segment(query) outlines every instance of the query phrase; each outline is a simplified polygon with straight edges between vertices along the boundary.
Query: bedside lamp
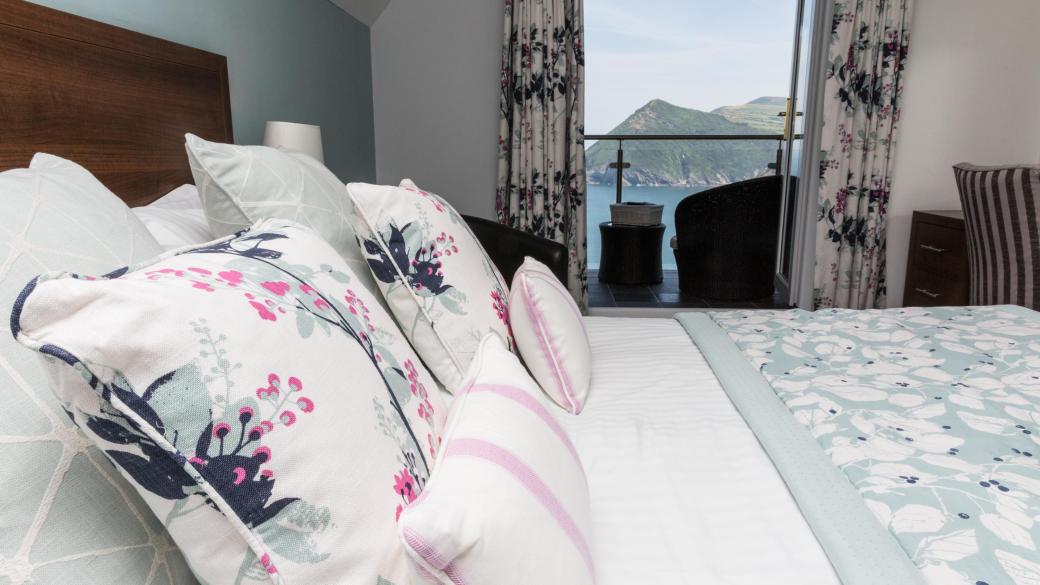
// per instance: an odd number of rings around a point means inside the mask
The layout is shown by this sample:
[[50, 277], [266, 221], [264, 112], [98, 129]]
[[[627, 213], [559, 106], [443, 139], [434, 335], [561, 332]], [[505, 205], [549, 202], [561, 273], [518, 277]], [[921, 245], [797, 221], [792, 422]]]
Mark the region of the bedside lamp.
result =
[[319, 126], [306, 124], [275, 121], [269, 121], [266, 125], [264, 137], [264, 146], [279, 148], [289, 151], [303, 153], [311, 156], [324, 164], [321, 130]]

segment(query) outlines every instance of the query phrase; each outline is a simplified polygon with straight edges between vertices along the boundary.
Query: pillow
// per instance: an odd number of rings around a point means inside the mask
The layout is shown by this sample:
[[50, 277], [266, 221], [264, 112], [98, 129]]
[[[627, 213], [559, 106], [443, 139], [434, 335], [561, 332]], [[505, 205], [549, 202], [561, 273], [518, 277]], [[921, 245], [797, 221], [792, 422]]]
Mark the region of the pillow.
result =
[[207, 221], [197, 189], [194, 185], [184, 185], [146, 206], [133, 208], [132, 212], [141, 221], [163, 249], [168, 250], [205, 243], [216, 239]]
[[412, 573], [394, 527], [397, 512], [424, 488], [438, 445], [444, 412], [434, 381], [386, 314], [362, 287], [332, 247], [306, 227], [271, 219], [251, 231], [100, 278], [64, 273], [45, 274], [25, 287], [10, 320], [18, 340], [43, 354], [62, 404], [90, 439], [112, 459], [177, 541], [198, 578], [205, 583], [375, 583], [381, 578], [402, 585]]
[[209, 142], [191, 134], [186, 134], [186, 147], [189, 161], [208, 221], [216, 238], [226, 236], [248, 228], [259, 220], [272, 218], [290, 220], [310, 227], [329, 242], [354, 270], [361, 284], [378, 296], [378, 288], [367, 271], [350, 220], [352, 206], [342, 182], [322, 164], [310, 156], [263, 146], [242, 146]]
[[354, 227], [363, 246], [371, 270], [389, 306], [401, 327], [427, 365], [449, 391], [455, 390], [462, 380], [481, 339], [488, 333], [496, 333], [512, 348], [507, 301], [507, 284], [463, 219], [448, 203], [438, 196], [420, 189], [407, 178], [398, 187], [351, 183], [347, 188], [355, 208]]
[[[75, 429], [49, 389], [38, 359], [6, 335], [0, 337], [0, 401], [3, 405], [3, 421], [0, 425], [0, 558], [0, 581], [41, 585], [125, 583], [145, 583], [149, 574], [175, 585], [196, 584], [175, 545], [135, 492], [103, 456]], [[162, 251], [127, 206], [80, 165], [50, 155], [36, 154], [29, 168], [0, 172], [0, 311], [6, 316], [23, 285], [42, 271], [104, 272], [131, 262], [141, 262]]]
[[419, 574], [429, 574], [445, 585], [464, 583], [472, 585], [591, 584], [595, 579], [590, 544], [592, 523], [588, 490], [582, 465], [568, 437], [547, 408], [543, 393], [497, 336], [490, 335], [483, 340], [465, 386], [457, 395], [449, 416], [444, 442], [433, 474], [422, 495], [405, 508], [399, 519], [398, 529]]
[[143, 207], [133, 209], [149, 209], [186, 210], [202, 210], [203, 208], [198, 188], [192, 184], [184, 184], [174, 189], [165, 195]]
[[592, 356], [591, 347], [582, 315], [572, 296], [547, 266], [528, 256], [514, 276], [509, 298], [511, 325], [517, 349], [531, 373], [548, 396], [557, 404], [569, 412], [577, 415], [583, 409], [590, 385]]

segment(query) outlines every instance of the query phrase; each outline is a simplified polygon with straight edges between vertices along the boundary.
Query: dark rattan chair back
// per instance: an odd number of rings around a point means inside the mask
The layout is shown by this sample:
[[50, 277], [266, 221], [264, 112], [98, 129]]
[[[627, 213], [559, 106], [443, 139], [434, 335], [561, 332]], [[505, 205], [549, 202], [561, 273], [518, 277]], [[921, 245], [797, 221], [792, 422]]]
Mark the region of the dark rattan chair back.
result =
[[714, 188], [688, 196], [678, 204], [675, 214], [677, 247], [674, 251], [677, 263], [680, 289], [685, 293], [702, 298], [733, 301], [762, 299], [773, 295], [783, 177], [773, 175], [739, 182]]

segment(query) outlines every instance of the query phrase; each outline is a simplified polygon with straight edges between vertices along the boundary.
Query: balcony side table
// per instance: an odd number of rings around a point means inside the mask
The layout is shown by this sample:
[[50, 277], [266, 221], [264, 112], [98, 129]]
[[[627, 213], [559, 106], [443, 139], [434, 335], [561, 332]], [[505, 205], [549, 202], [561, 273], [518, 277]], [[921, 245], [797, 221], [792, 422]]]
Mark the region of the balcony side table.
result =
[[614, 224], [610, 222], [604, 222], [599, 225], [601, 237], [601, 255], [598, 275], [601, 282], [624, 285], [645, 285], [661, 283], [663, 279], [662, 264], [662, 247], [665, 225], [641, 226]]

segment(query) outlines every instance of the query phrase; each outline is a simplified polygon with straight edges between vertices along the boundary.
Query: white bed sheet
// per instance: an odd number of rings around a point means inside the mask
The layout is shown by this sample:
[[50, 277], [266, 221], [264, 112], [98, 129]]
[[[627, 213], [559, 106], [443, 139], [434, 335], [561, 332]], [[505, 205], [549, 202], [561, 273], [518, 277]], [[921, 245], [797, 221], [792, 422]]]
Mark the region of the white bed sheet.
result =
[[705, 360], [679, 324], [671, 319], [640, 319], [589, 317], [587, 323], [593, 350], [593, 378], [586, 409], [577, 417], [560, 411], [558, 417], [572, 437], [588, 475], [594, 525], [593, 546], [598, 585], [627, 585], [645, 583], [736, 585], [839, 585], [838, 579], [776, 469], [730, 401]]
[[201, 245], [217, 238], [208, 224], [197, 188], [193, 185], [183, 185], [144, 207], [136, 207], [131, 210], [146, 227], [162, 248], [166, 251], [192, 245]]

